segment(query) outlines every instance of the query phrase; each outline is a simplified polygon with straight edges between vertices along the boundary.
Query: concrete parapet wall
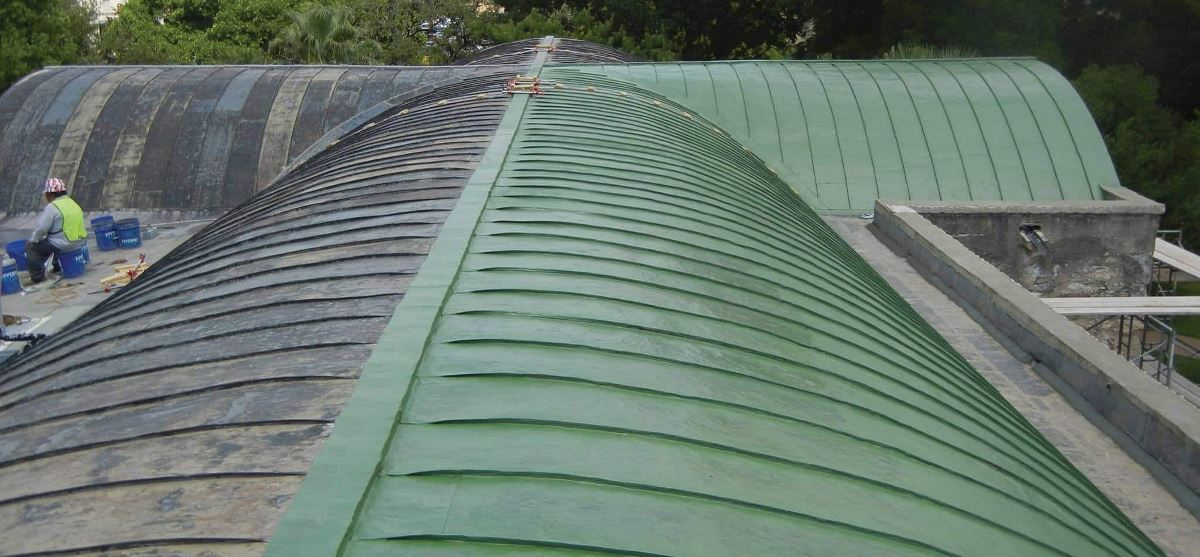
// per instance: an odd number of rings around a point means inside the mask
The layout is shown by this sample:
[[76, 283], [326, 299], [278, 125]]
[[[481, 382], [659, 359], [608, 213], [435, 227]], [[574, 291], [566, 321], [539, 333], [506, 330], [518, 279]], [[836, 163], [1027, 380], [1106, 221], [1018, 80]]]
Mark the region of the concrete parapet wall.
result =
[[[1163, 206], [1126, 189], [1105, 187], [1103, 191], [1108, 201], [1000, 202], [899, 202], [911, 208], [1030, 291], [1047, 296], [1119, 296], [1142, 295], [1151, 278], [1153, 246]], [[1025, 222], [1037, 224], [1045, 238], [1046, 253], [1028, 249], [1018, 230]]]
[[1158, 466], [1148, 466], [1185, 506], [1200, 517], [1200, 411], [1091, 337], [1085, 331], [1050, 309], [1043, 302], [907, 205], [876, 202], [875, 224], [920, 270], [937, 278], [1000, 332], [1030, 356], [1037, 369], [1059, 388], [1071, 390], [1063, 394], [1087, 415], [1104, 420], [1103, 426], [1136, 458], [1150, 457]]

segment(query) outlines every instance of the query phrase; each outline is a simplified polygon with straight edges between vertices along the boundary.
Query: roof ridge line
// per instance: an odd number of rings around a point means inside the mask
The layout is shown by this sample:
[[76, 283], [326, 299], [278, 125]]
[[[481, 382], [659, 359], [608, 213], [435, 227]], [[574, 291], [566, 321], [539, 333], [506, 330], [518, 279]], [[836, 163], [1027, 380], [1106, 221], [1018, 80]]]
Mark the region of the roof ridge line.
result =
[[[334, 431], [312, 463], [307, 476], [288, 511], [282, 517], [264, 555], [271, 557], [340, 555], [353, 532], [366, 497], [377, 478], [380, 459], [385, 455], [437, 323], [452, 291], [471, 242], [530, 101], [529, 95], [514, 95], [476, 170], [467, 182], [458, 201], [411, 286], [382, 333], [334, 427]], [[549, 52], [540, 51], [527, 72], [537, 76]]]

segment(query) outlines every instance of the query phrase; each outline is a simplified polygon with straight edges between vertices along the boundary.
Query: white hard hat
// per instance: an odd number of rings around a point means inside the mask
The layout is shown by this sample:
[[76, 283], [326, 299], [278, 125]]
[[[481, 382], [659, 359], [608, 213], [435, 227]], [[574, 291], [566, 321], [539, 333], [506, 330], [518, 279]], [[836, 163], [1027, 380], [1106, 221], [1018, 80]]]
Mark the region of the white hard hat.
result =
[[52, 177], [46, 180], [44, 184], [44, 193], [65, 193], [67, 190], [66, 186], [61, 179]]

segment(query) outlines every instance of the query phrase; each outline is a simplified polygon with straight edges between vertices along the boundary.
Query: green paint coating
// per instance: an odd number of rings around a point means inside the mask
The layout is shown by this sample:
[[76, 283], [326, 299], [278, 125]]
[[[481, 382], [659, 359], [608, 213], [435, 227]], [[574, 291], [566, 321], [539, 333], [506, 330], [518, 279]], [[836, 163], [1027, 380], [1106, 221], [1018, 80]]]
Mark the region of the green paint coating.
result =
[[653, 91], [683, 105], [720, 126], [771, 166], [818, 211], [831, 214], [869, 212], [875, 199], [1006, 201], [1101, 200], [1100, 186], [1119, 183], [1100, 134], [1080, 98], [1064, 78], [1048, 66], [1031, 59], [974, 59], [926, 61], [768, 61], [548, 66], [544, 75], [551, 79], [566, 77], [596, 86]]
[[480, 554], [781, 555], [785, 554], [1152, 555], [1161, 553], [760, 160], [715, 126], [665, 98], [626, 86], [612, 89], [584, 74], [555, 71], [560, 86], [539, 98], [517, 97], [488, 155], [417, 280], [431, 286], [428, 304], [401, 304], [392, 327], [409, 333], [402, 342], [390, 328], [376, 351], [402, 373], [383, 382], [373, 359], [327, 446], [270, 547], [270, 555], [333, 555], [325, 536], [345, 540], [338, 553], [350, 556]]
[[[395, 311], [364, 368], [351, 398], [335, 423], [336, 430], [313, 463], [302, 487], [277, 529], [267, 550], [267, 556], [338, 555], [365, 496], [373, 483], [400, 409], [409, 395], [415, 370], [425, 353], [432, 328], [441, 312], [485, 203], [526, 107], [528, 97], [517, 96], [510, 104], [494, 135], [491, 143], [444, 225], [421, 270]], [[412, 117], [419, 117], [422, 110], [436, 110], [436, 104], [414, 109]], [[535, 75], [545, 56], [544, 52], [535, 61], [530, 72]], [[452, 102], [470, 104], [470, 96]]]

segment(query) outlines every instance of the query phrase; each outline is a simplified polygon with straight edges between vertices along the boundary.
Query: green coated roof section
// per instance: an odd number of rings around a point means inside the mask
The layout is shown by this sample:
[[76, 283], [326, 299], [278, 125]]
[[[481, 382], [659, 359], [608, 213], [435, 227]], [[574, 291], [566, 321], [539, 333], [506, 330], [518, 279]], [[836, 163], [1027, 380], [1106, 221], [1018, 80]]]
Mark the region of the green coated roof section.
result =
[[517, 555], [1158, 555], [1160, 551], [919, 316], [772, 171], [721, 128], [658, 94], [595, 83], [587, 74], [554, 73], [559, 84], [542, 97], [515, 96], [485, 157], [376, 350], [325, 448], [267, 550], [273, 556], [506, 554]]
[[869, 212], [875, 199], [969, 201], [1101, 200], [1100, 186], [1120, 185], [1110, 158], [1092, 117], [1070, 83], [1051, 67], [1030, 58], [903, 61], [764, 61], [548, 66], [543, 74], [550, 80], [569, 75], [607, 88], [637, 87], [661, 94], [719, 125], [771, 166], [819, 212], [834, 214]]

